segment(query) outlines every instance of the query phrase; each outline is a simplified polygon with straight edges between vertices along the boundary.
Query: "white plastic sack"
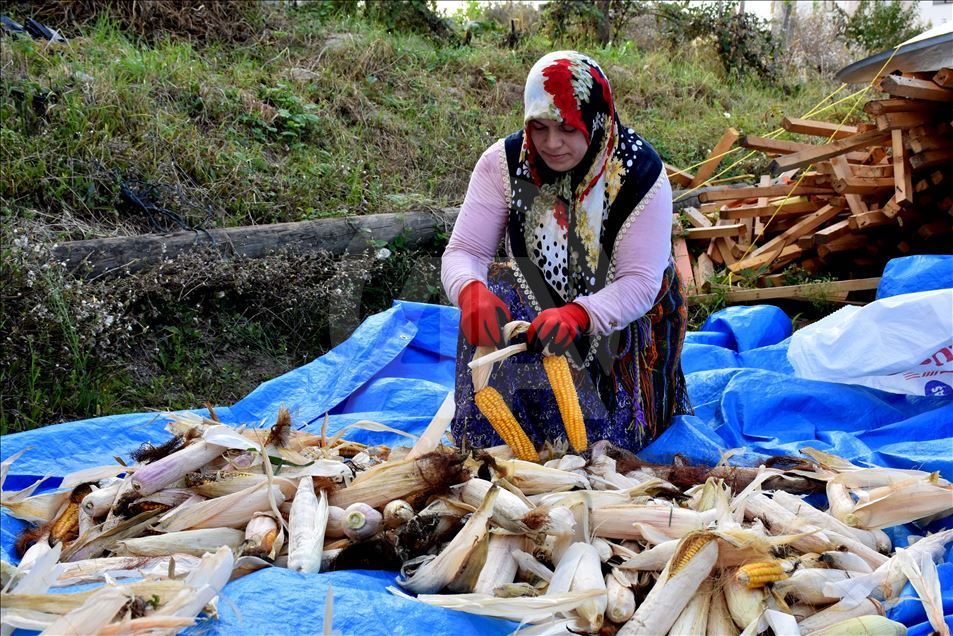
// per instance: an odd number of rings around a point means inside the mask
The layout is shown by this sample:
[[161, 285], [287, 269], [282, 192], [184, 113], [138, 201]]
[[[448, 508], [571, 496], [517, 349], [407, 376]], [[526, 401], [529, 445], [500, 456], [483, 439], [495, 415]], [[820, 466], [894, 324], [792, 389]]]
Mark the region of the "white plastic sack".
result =
[[797, 376], [809, 379], [860, 385], [900, 394], [939, 396], [953, 396], [953, 288], [899, 295], [879, 300], [862, 307], [848, 306], [794, 333], [787, 354]]

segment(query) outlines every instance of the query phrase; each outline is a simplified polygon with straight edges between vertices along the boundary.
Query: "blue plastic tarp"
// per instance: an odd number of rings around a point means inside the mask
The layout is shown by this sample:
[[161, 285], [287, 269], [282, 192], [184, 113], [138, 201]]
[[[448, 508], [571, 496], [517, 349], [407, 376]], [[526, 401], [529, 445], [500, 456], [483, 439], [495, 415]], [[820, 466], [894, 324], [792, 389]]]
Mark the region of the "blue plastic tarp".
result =
[[880, 299], [910, 293], [942, 289], [953, 288], [953, 256], [947, 255], [914, 255], [890, 260], [886, 265], [877, 290], [876, 298]]
[[[940, 471], [947, 479], [953, 477], [953, 399], [900, 396], [861, 387], [796, 379], [785, 355], [792, 321], [774, 306], [727, 308], [711, 317], [701, 332], [688, 335], [682, 360], [695, 415], [681, 417], [640, 455], [648, 461], [669, 462], [676, 453], [700, 463], [715, 464], [727, 448], [745, 449], [732, 460], [751, 464], [773, 454], [796, 454], [806, 444], [858, 462]], [[398, 302], [389, 310], [368, 318], [348, 339], [323, 357], [264, 384], [231, 407], [215, 407], [220, 418], [227, 423], [250, 424], [273, 421], [280, 406], [285, 405], [308, 430], [319, 431], [326, 412], [331, 433], [358, 419], [372, 419], [416, 434], [422, 431], [453, 386], [458, 312], [453, 308]], [[311, 634], [320, 629], [327, 586], [334, 588], [335, 627], [346, 634], [417, 634], [423, 624], [430, 633], [507, 634], [514, 624], [431, 607], [389, 595], [384, 588], [393, 581], [394, 573], [350, 572], [306, 575], [276, 569], [257, 572], [226, 585], [218, 619], [193, 628], [192, 632]], [[20, 488], [53, 469], [57, 477], [82, 468], [113, 463], [115, 455], [126, 456], [142, 443], [166, 440], [163, 421], [152, 413], [104, 417], [48, 427], [0, 438], [0, 460], [28, 446], [30, 450], [13, 465], [6, 488]], [[2, 509], [0, 513], [0, 556], [11, 561], [13, 539], [23, 525]], [[400, 444], [401, 437], [351, 430], [346, 436], [371, 443]], [[53, 478], [44, 487], [54, 487], [59, 480]]]

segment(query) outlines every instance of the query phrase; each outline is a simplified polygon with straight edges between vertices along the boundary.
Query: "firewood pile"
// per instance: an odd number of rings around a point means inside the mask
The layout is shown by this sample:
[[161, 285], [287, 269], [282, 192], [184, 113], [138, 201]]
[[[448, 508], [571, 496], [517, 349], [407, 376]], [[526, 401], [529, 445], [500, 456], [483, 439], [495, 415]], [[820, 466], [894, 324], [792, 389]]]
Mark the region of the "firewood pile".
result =
[[681, 210], [690, 227], [676, 232], [674, 243], [677, 268], [693, 294], [709, 291], [716, 271], [756, 278], [757, 287], [783, 286], [785, 269], [795, 265], [813, 276], [833, 277], [846, 283], [839, 292], [876, 287], [875, 279], [867, 278], [866, 286], [854, 279], [879, 276], [888, 259], [906, 255], [950, 252], [953, 235], [953, 69], [945, 68], [937, 72], [893, 74], [878, 78], [876, 85], [887, 97], [869, 101], [862, 107], [867, 121], [856, 125], [783, 117], [782, 130], [804, 137], [800, 142], [741, 134], [730, 127], [694, 175], [666, 165], [673, 186], [692, 190], [706, 183], [713, 176], [725, 154], [735, 145], [771, 156], [770, 175], [761, 176], [757, 186], [725, 185], [707, 189], [697, 196], [701, 205]]

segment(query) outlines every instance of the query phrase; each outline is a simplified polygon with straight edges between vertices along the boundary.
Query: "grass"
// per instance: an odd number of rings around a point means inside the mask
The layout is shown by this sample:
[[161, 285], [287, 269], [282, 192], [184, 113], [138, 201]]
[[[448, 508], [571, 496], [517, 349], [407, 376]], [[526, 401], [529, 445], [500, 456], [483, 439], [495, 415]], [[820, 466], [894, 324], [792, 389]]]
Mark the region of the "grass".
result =
[[[250, 47], [217, 45], [199, 49], [182, 41], [166, 40], [151, 46], [128, 37], [111, 21], [102, 19], [66, 48], [47, 48], [29, 39], [4, 47], [0, 140], [6, 148], [0, 198], [15, 205], [82, 222], [64, 232], [63, 239], [130, 230], [114, 209], [116, 175], [134, 175], [185, 190], [197, 209], [213, 208], [212, 219], [190, 218], [217, 225], [279, 222], [460, 203], [472, 165], [488, 144], [520, 126], [521, 88], [526, 69], [553, 45], [536, 35], [513, 51], [479, 39], [470, 47], [438, 46], [419, 36], [392, 34], [361, 21], [322, 23], [302, 12], [289, 27]], [[774, 129], [783, 113], [804, 113], [830, 92], [832, 85], [821, 79], [790, 89], [766, 85], [755, 80], [727, 81], [715, 56], [705, 47], [689, 47], [675, 56], [669, 51], [643, 51], [629, 44], [586, 49], [603, 64], [613, 84], [621, 117], [651, 141], [667, 161], [684, 167], [702, 160], [728, 124], [756, 135]], [[759, 167], [745, 161], [733, 173], [751, 172]]]
[[[489, 144], [521, 126], [522, 86], [526, 71], [545, 51], [568, 46], [533, 34], [514, 49], [501, 46], [497, 34], [478, 35], [469, 46], [438, 45], [424, 37], [395, 33], [358, 19], [325, 20], [306, 10], [270, 16], [270, 29], [251, 42], [195, 45], [174, 37], [145, 42], [104, 17], [71, 34], [67, 47], [6, 38], [0, 50], [0, 250], [3, 254], [0, 323], [0, 434], [100, 414], [234, 402], [259, 383], [323, 353], [369, 313], [388, 307], [393, 296], [435, 302], [441, 295], [435, 260], [441, 241], [428, 252], [409, 251], [399, 240], [389, 246], [394, 255], [383, 262], [300, 261], [287, 257], [237, 264], [195, 260], [167, 264], [160, 273], [80, 283], [47, 262], [34, 244], [151, 231], [148, 221], [117, 204], [120, 181], [160, 185], [161, 203], [195, 226], [233, 226], [448, 206], [461, 203], [473, 164]], [[756, 135], [774, 130], [783, 114], [801, 115], [820, 102], [835, 88], [825, 77], [786, 87], [727, 77], [708, 45], [646, 51], [627, 43], [608, 47], [577, 46], [601, 62], [612, 83], [620, 116], [653, 144], [666, 161], [684, 168], [703, 160], [728, 125]], [[728, 175], [761, 172], [763, 158], [740, 162]], [[838, 122], [850, 106], [843, 103], [823, 117]], [[25, 249], [12, 244], [26, 235], [33, 242]]]

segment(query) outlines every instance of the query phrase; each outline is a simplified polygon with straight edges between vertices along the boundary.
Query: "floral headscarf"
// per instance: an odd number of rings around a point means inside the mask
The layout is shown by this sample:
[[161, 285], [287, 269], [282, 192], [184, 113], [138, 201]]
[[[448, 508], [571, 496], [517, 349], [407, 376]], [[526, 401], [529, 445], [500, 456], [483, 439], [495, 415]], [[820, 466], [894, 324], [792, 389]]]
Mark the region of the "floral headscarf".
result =
[[[507, 232], [507, 250], [517, 263], [519, 280], [537, 310], [560, 305], [602, 289], [614, 276], [612, 254], [617, 240], [624, 234], [633, 215], [637, 216], [664, 176], [660, 158], [646, 141], [620, 123], [608, 79], [594, 59], [574, 51], [559, 51], [545, 55], [530, 69], [524, 92], [524, 129], [505, 139], [507, 168], [510, 178], [511, 201]], [[530, 120], [549, 120], [575, 127], [585, 134], [589, 147], [582, 161], [572, 170], [562, 173], [549, 169], [533, 145], [529, 129]]]

